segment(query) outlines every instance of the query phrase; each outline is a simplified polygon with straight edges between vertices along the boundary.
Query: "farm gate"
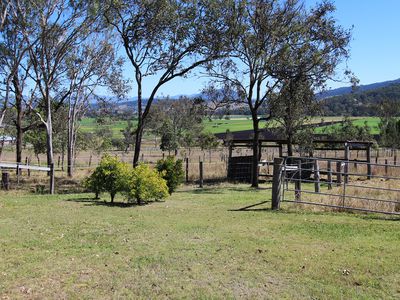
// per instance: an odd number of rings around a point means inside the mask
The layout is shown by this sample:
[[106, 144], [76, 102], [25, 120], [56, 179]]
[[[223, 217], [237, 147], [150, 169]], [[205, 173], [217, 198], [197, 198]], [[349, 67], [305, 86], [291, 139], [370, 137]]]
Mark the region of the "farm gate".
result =
[[272, 209], [279, 209], [281, 203], [285, 202], [300, 206], [317, 206], [339, 211], [357, 211], [379, 213], [395, 215], [400, 215], [400, 166], [387, 163], [383, 164], [363, 162], [355, 160], [348, 160], [307, 157], [274, 158]]

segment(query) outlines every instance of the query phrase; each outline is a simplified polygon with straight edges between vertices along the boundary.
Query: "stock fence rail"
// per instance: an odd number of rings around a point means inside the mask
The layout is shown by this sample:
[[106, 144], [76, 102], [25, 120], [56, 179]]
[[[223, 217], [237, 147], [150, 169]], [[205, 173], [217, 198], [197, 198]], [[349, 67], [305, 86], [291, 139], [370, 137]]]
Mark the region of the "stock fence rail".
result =
[[[400, 166], [390, 164], [380, 164], [348, 160], [344, 160], [309, 157], [285, 157], [284, 159], [275, 159], [274, 170], [273, 208], [279, 208], [280, 202], [287, 202], [296, 204], [317, 206], [344, 211], [358, 211], [400, 215]], [[356, 171], [364, 168], [366, 172]]]

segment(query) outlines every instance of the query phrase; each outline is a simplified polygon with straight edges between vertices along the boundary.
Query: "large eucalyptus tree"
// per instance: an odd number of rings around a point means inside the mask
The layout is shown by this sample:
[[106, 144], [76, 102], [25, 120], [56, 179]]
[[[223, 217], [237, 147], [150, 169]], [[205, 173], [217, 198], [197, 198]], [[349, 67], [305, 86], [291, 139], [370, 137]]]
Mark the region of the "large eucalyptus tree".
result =
[[[137, 165], [141, 148], [141, 143], [146, 122], [153, 102], [162, 86], [178, 77], [185, 77], [192, 71], [201, 66], [205, 66], [216, 58], [226, 55], [228, 42], [233, 27], [229, 24], [235, 20], [228, 17], [231, 13], [231, 1], [215, 0], [198, 1], [194, 0], [122, 0], [120, 1], [108, 1], [104, 13], [106, 21], [113, 27], [120, 38], [121, 43], [132, 66], [137, 99], [137, 126], [135, 132], [135, 142], [133, 164]], [[146, 77], [154, 79], [154, 85], [148, 90], [144, 90], [143, 82]], [[145, 100], [144, 95], [148, 95]]]
[[[249, 0], [236, 2], [237, 39], [232, 39], [230, 46], [230, 56], [214, 63], [209, 70], [209, 74], [216, 79], [213, 85], [228, 86], [236, 92], [236, 101], [246, 103], [251, 113], [253, 129], [252, 187], [258, 187], [258, 173], [260, 125], [260, 121], [268, 121], [273, 116], [261, 117], [259, 113], [262, 109], [267, 109], [270, 99], [279, 92], [285, 82], [297, 76], [299, 70], [310, 80], [323, 81], [332, 74], [339, 60], [337, 58], [348, 52], [341, 52], [348, 44], [348, 33], [342, 30], [330, 15], [334, 7], [326, 1], [307, 11], [302, 0]], [[313, 76], [318, 73], [324, 75], [323, 77]], [[328, 54], [331, 60], [327, 61]], [[302, 58], [307, 55], [307, 59]]]

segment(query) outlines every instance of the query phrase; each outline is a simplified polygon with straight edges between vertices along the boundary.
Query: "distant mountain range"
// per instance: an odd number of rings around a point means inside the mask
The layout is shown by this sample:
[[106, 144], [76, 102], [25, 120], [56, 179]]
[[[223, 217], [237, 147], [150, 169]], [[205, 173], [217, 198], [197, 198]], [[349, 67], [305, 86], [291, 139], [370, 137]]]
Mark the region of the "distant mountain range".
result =
[[[344, 115], [357, 116], [373, 116], [377, 115], [376, 106], [382, 100], [400, 101], [400, 78], [395, 80], [374, 83], [366, 85], [360, 85], [355, 88], [349, 87], [342, 87], [325, 91], [317, 95], [317, 98], [324, 102], [324, 114], [336, 116]], [[101, 97], [114, 104], [115, 108], [118, 110], [128, 110], [135, 109], [137, 104], [137, 97], [132, 97], [120, 100], [114, 97], [108, 96]], [[198, 97], [202, 94], [194, 94], [190, 95], [179, 95], [171, 96], [168, 98], [178, 100], [180, 97], [185, 96], [191, 98]], [[92, 108], [96, 109], [99, 105], [93, 100]], [[143, 102], [146, 103], [147, 99], [143, 99]]]
[[377, 116], [378, 112], [377, 107], [383, 101], [400, 102], [400, 79], [382, 82], [366, 85], [361, 85], [354, 91], [350, 88], [342, 88], [331, 90], [331, 94], [323, 99], [324, 103], [323, 107], [325, 115], [334, 116], [341, 116], [345, 115], [350, 116]]
[[381, 88], [386, 87], [393, 84], [397, 84], [400, 83], [400, 77], [399, 79], [381, 82], [374, 83], [366, 85], [361, 85], [357, 86], [354, 90], [352, 87], [342, 87], [325, 91], [319, 94], [318, 98], [322, 99], [331, 97], [344, 95], [354, 93], [358, 93], [362, 92]]

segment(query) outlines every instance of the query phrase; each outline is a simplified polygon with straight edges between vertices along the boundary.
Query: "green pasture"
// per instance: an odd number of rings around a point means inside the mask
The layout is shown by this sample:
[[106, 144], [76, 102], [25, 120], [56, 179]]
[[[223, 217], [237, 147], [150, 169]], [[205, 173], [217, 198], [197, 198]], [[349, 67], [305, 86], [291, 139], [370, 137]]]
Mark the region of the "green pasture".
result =
[[246, 185], [211, 186], [201, 190], [194, 187], [184, 187], [164, 201], [141, 206], [109, 205], [107, 195], [96, 202], [91, 194], [48, 195], [35, 195], [12, 192], [0, 194], [0, 299], [272, 299], [400, 299], [399, 249], [400, 231], [399, 219], [392, 219], [379, 215], [336, 213], [320, 213], [300, 211], [286, 206], [279, 212], [271, 212], [269, 202], [244, 212], [238, 209], [270, 199], [270, 189], [252, 190]]
[[[362, 127], [366, 124], [370, 127], [371, 131], [371, 134], [380, 134], [379, 124], [380, 122], [380, 118], [378, 117], [354, 117], [352, 123], [357, 126]], [[318, 134], [323, 132], [325, 128], [339, 127], [341, 125], [339, 124], [335, 124], [333, 125], [321, 126], [316, 128], [315, 130]], [[329, 120], [324, 120], [327, 121]]]
[[[252, 121], [250, 116], [233, 116], [229, 119], [212, 119], [211, 122], [208, 118], [204, 120], [205, 130], [212, 133], [225, 133], [228, 129], [232, 132], [252, 129]], [[372, 134], [379, 134], [379, 117], [353, 117], [353, 123], [358, 126], [364, 126], [366, 120], [369, 127], [370, 125]], [[110, 128], [116, 137], [122, 137], [121, 131], [127, 126], [127, 121], [119, 120], [106, 125], [102, 125]], [[80, 127], [83, 132], [94, 132], [97, 125], [94, 118], [84, 118], [80, 123]], [[333, 122], [343, 120], [343, 117], [314, 117], [311, 121], [311, 123], [318, 123], [322, 120], [326, 122]], [[338, 123], [334, 125], [323, 126], [315, 128], [317, 133], [321, 133], [324, 127], [339, 126]], [[273, 127], [278, 125], [277, 122], [273, 122], [267, 126]], [[260, 126], [266, 126], [266, 123], [261, 122]]]
[[[106, 127], [110, 128], [113, 133], [114, 137], [122, 137], [121, 129], [122, 131], [127, 125], [127, 121], [121, 120], [116, 120], [118, 121], [113, 121], [112, 120], [110, 124], [101, 125], [102, 127]], [[83, 118], [80, 122], [80, 128], [82, 132], [95, 132], [98, 126], [96, 122], [95, 118]]]

